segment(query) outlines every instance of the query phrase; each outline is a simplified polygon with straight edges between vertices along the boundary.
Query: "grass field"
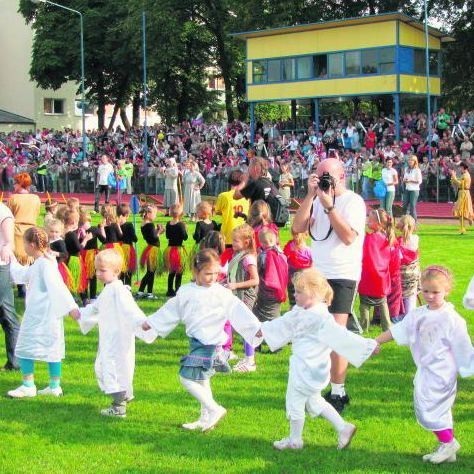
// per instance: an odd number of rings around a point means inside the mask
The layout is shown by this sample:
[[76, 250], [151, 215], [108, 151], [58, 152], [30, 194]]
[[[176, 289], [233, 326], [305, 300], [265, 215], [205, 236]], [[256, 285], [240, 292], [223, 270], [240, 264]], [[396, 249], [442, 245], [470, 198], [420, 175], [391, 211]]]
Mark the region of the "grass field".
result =
[[[359, 370], [351, 368], [346, 386], [352, 401], [343, 415], [358, 426], [357, 435], [348, 451], [336, 451], [336, 436], [328, 422], [320, 419], [308, 420], [304, 432], [305, 448], [299, 452], [279, 452], [273, 449], [272, 442], [287, 435], [284, 406], [289, 348], [277, 354], [258, 354], [258, 372], [248, 374], [216, 375], [212, 383], [216, 400], [228, 409], [228, 415], [215, 430], [206, 434], [181, 430], [180, 424], [198, 417], [198, 405], [180, 386], [177, 375], [179, 358], [188, 350], [183, 328], [178, 328], [166, 339], [147, 345], [138, 340], [135, 385], [136, 400], [129, 405], [127, 419], [104, 419], [98, 412], [110, 402], [99, 390], [94, 375], [94, 362], [97, 345], [97, 333], [82, 337], [75, 322], [68, 319], [66, 326], [67, 357], [64, 363], [62, 384], [65, 395], [59, 399], [38, 398], [23, 400], [0, 399], [0, 428], [1, 434], [0, 473], [214, 473], [334, 473], [443, 472], [474, 473], [474, 382], [472, 378], [459, 381], [458, 395], [454, 411], [456, 435], [462, 445], [457, 464], [436, 466], [423, 464], [421, 457], [435, 446], [434, 436], [415, 423], [412, 402], [412, 382], [415, 368], [408, 350], [391, 344], [386, 345], [379, 356], [370, 360]], [[420, 226], [422, 265], [437, 263], [447, 265], [455, 273], [455, 287], [450, 299], [468, 322], [470, 333], [474, 335], [474, 314], [461, 307], [462, 295], [473, 272], [474, 229], [464, 236], [456, 235], [456, 225], [432, 225]], [[160, 277], [154, 285], [160, 298], [159, 302], [139, 302], [145, 312], [150, 313], [164, 302], [165, 277]], [[19, 385], [19, 373], [0, 373], [0, 394]], [[46, 364], [37, 363], [36, 383], [41, 388], [47, 384]], [[281, 242], [288, 241], [288, 231], [284, 231]], [[380, 328], [373, 328], [371, 335], [376, 335]], [[241, 344], [237, 341], [236, 350], [241, 353]], [[4, 354], [3, 341], [0, 345], [0, 354]]]

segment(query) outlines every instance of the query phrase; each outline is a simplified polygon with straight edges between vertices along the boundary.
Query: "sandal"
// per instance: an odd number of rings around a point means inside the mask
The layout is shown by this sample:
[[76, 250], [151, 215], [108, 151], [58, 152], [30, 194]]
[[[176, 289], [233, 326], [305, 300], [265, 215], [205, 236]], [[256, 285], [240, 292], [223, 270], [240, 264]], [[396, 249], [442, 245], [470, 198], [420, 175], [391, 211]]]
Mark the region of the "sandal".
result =
[[242, 372], [240, 373], [249, 372], [255, 372], [256, 370], [256, 364], [254, 363], [250, 363], [249, 361], [245, 359], [241, 359], [233, 368], [234, 373], [235, 372]]

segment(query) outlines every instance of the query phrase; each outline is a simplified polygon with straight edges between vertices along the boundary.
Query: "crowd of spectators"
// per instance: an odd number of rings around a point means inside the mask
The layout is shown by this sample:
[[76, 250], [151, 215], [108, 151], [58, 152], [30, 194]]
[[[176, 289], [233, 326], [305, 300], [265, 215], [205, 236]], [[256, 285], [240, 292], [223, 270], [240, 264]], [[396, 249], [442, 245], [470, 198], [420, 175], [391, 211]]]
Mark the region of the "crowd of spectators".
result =
[[[291, 197], [301, 198], [305, 196], [308, 176], [320, 161], [328, 157], [337, 157], [343, 161], [346, 172], [347, 187], [361, 194], [366, 199], [373, 198], [373, 183], [378, 179], [386, 159], [390, 157], [402, 183], [409, 156], [417, 155], [423, 179], [419, 199], [423, 201], [454, 201], [455, 191], [451, 185], [451, 169], [460, 174], [459, 163], [466, 162], [472, 173], [474, 166], [474, 111], [463, 111], [459, 114], [447, 112], [442, 108], [431, 115], [431, 137], [426, 114], [415, 112], [403, 114], [400, 121], [400, 141], [396, 140], [396, 125], [392, 117], [374, 117], [364, 113], [357, 114], [350, 118], [332, 116], [321, 119], [319, 131], [312, 122], [297, 130], [288, 130], [291, 124], [284, 122], [263, 123], [257, 121], [253, 145], [251, 144], [249, 124], [237, 121], [227, 124], [206, 124], [199, 121], [185, 122], [172, 127], [159, 124], [147, 129], [147, 146], [148, 160], [144, 160], [144, 132], [141, 127], [129, 130], [93, 131], [87, 133], [87, 154], [83, 154], [81, 133], [66, 129], [62, 131], [45, 129], [30, 133], [15, 131], [0, 135], [0, 174], [2, 191], [13, 190], [13, 175], [25, 171], [29, 173], [38, 192], [94, 192], [96, 185], [96, 172], [101, 156], [106, 154], [115, 165], [121, 160], [133, 166], [133, 174], [125, 192], [147, 192], [161, 195], [164, 190], [164, 171], [167, 159], [173, 157], [181, 168], [190, 159], [195, 161], [206, 182], [202, 194], [217, 195], [227, 189], [227, 178], [233, 169], [246, 167], [250, 155], [254, 154], [268, 158], [271, 179], [278, 185], [281, 173], [281, 165], [286, 164], [285, 172], [292, 175]], [[398, 185], [395, 198], [400, 198], [402, 190]]]

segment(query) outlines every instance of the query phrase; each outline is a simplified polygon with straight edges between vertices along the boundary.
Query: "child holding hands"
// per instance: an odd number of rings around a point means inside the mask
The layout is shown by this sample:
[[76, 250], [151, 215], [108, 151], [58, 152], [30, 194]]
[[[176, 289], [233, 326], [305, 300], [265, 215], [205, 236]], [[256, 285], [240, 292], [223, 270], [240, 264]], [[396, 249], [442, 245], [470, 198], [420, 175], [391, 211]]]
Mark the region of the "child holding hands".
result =
[[290, 425], [290, 436], [274, 442], [274, 447], [279, 450], [292, 449], [300, 449], [304, 446], [302, 436], [305, 420], [305, 409], [311, 417], [321, 416], [329, 421], [338, 433], [338, 449], [344, 449], [349, 445], [356, 431], [356, 426], [345, 421], [334, 408], [321, 396], [321, 392], [329, 383], [331, 362], [330, 355], [333, 351], [348, 359], [357, 368], [372, 355], [377, 346], [374, 340], [362, 338], [336, 323], [328, 308], [333, 296], [333, 291], [322, 275], [314, 267], [297, 273], [293, 280], [295, 291], [296, 306], [280, 318], [263, 323], [261, 332], [272, 352], [287, 344], [292, 343], [286, 402], [286, 410]]
[[[22, 266], [16, 260], [12, 260], [10, 266], [10, 273], [15, 283], [29, 285], [25, 303], [25, 312], [21, 325], [15, 350], [15, 354], [19, 361], [23, 382], [21, 386], [8, 392], [8, 396], [15, 398], [35, 397], [37, 393], [41, 395], [59, 396], [63, 394], [60, 384], [61, 368], [61, 361], [65, 355], [63, 316], [69, 314], [75, 319], [79, 319], [79, 312], [77, 304], [65, 285], [58, 270], [56, 259], [49, 254], [49, 245], [47, 232], [42, 229], [35, 227], [31, 227], [24, 233], [24, 245], [26, 253], [36, 261], [30, 266]], [[34, 381], [34, 360], [48, 362], [50, 381], [49, 386], [42, 390], [37, 391]]]
[[410, 311], [403, 320], [376, 338], [379, 345], [395, 339], [398, 345], [406, 345], [410, 348], [417, 370], [414, 381], [414, 401], [416, 418], [421, 426], [433, 432], [440, 444], [434, 452], [424, 455], [422, 460], [437, 464], [456, 461], [456, 453], [460, 448], [460, 444], [454, 437], [453, 429], [452, 408], [456, 395], [456, 379], [458, 371], [462, 377], [474, 376], [474, 350], [467, 331], [466, 323], [455, 310], [452, 304], [444, 301], [452, 286], [452, 276], [448, 269], [434, 264], [423, 271], [421, 277], [421, 288], [426, 304]]
[[210, 379], [214, 373], [213, 366], [216, 355], [216, 348], [226, 342], [227, 336], [223, 328], [228, 319], [234, 328], [239, 332], [249, 344], [255, 346], [261, 343], [261, 338], [255, 336], [261, 325], [249, 308], [229, 291], [217, 282], [220, 271], [219, 257], [213, 249], [200, 250], [195, 256], [192, 270], [195, 281], [181, 286], [176, 296], [172, 298], [146, 321], [142, 326], [144, 330], [153, 329], [158, 336], [166, 337], [181, 321], [185, 326], [190, 343], [190, 353], [181, 359], [180, 380], [183, 387], [201, 403], [201, 416], [197, 421], [181, 425], [185, 429], [206, 431], [211, 429], [226, 415], [226, 410], [214, 400], [210, 384]]
[[97, 324], [99, 331], [99, 344], [95, 366], [95, 371], [100, 389], [112, 397], [112, 405], [108, 408], [102, 409], [101, 414], [105, 416], [124, 418], [126, 414], [126, 408], [127, 402], [134, 398], [132, 385], [135, 365], [135, 336], [142, 323], [146, 320], [145, 316], [134, 300], [130, 291], [119, 278], [122, 269], [123, 261], [122, 255], [114, 249], [107, 249], [98, 253], [95, 259], [96, 277], [106, 285], [95, 301], [80, 310], [80, 318], [79, 323], [82, 331], [85, 335]]

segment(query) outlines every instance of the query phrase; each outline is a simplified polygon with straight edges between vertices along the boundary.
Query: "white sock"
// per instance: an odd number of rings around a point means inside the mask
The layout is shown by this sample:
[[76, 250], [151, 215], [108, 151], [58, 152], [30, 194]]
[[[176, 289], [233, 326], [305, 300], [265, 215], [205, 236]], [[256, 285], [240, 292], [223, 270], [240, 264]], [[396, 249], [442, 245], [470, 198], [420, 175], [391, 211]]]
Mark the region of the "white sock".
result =
[[290, 420], [290, 436], [289, 436], [292, 441], [302, 441], [302, 435], [305, 421], [304, 419], [300, 419], [298, 420]]
[[341, 384], [331, 383], [331, 394], [333, 395], [337, 395], [341, 396], [341, 397], [346, 395], [344, 382], [343, 384]]
[[253, 355], [251, 356], [245, 356], [245, 360], [251, 365], [255, 365], [255, 356]]
[[[210, 386], [209, 381], [195, 381], [181, 377], [180, 378], [181, 383], [186, 390], [195, 398], [200, 402], [201, 406], [204, 406], [208, 411], [212, 411], [216, 409], [218, 405], [213, 398], [212, 393]], [[207, 382], [207, 384], [203, 384], [200, 382]]]
[[344, 420], [332, 405], [324, 401], [324, 407], [321, 412], [321, 416], [327, 420], [333, 425], [337, 432], [341, 432], [345, 426], [345, 422]]

